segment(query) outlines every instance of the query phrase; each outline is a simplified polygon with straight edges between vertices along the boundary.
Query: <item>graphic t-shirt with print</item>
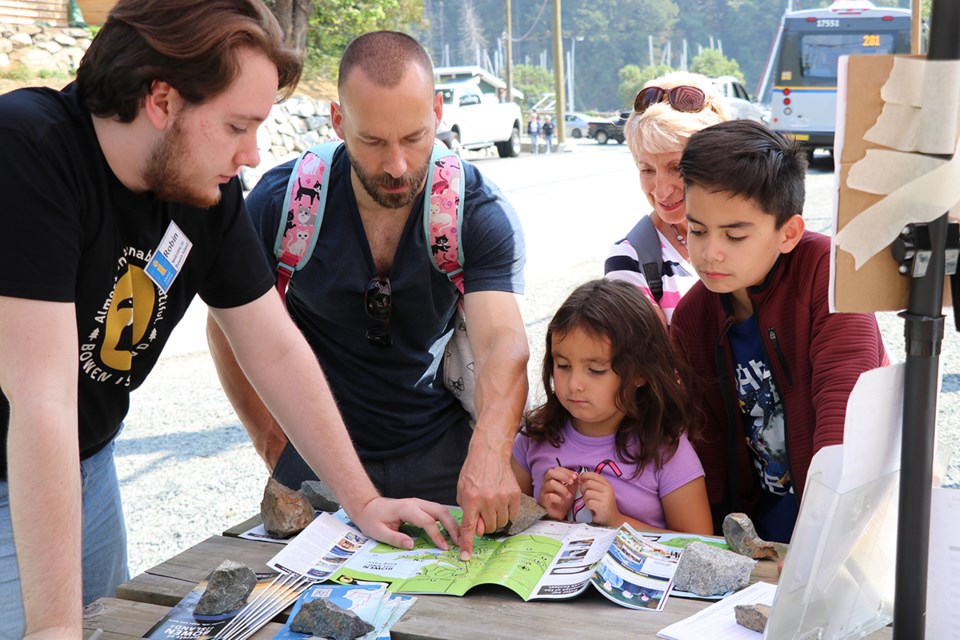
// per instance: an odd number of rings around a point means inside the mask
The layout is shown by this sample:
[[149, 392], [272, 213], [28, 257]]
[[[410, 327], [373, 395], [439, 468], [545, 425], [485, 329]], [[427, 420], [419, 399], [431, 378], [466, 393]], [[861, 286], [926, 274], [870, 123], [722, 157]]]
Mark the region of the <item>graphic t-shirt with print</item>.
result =
[[744, 416], [746, 438], [761, 485], [766, 492], [779, 496], [792, 492], [786, 446], [783, 407], [763, 351], [756, 316], [752, 316], [744, 322], [735, 324], [729, 332], [735, 362], [737, 391], [740, 409]]

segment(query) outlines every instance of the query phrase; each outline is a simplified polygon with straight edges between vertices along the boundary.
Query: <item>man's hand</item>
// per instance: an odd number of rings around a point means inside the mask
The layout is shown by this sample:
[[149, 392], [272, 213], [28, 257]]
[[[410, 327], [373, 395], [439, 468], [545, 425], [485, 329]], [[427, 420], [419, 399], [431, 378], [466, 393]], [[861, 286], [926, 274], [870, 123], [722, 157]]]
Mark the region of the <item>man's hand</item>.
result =
[[424, 530], [437, 547], [447, 551], [449, 547], [437, 524], [438, 520], [456, 545], [460, 539], [457, 521], [448, 509], [436, 503], [414, 498], [402, 499], [393, 499], [378, 497], [365, 504], [359, 513], [350, 514], [351, 519], [367, 536], [399, 548], [412, 549], [413, 541], [409, 536], [399, 531], [400, 526], [407, 522]]
[[509, 448], [505, 453], [493, 448], [482, 449], [477, 444], [478, 438], [475, 432], [459, 478], [457, 500], [463, 511], [460, 529], [461, 560], [469, 561], [472, 550], [474, 533], [482, 535], [506, 526], [509, 521], [519, 513], [520, 489], [511, 467]]
[[556, 520], [564, 520], [571, 509], [575, 498], [578, 479], [578, 473], [564, 467], [559, 466], [549, 469], [545, 474], [538, 501], [547, 511], [547, 517]]
[[594, 472], [584, 472], [579, 475], [579, 483], [585, 506], [592, 514], [594, 523], [606, 526], [619, 527], [624, 521], [624, 516], [619, 512], [613, 488], [608, 481], [599, 474]]

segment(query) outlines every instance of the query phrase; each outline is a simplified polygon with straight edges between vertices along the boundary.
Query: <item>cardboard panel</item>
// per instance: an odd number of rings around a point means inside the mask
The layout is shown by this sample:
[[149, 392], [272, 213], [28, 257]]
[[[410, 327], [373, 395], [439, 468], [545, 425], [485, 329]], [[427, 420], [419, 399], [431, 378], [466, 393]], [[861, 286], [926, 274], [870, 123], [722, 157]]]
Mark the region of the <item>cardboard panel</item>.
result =
[[[838, 88], [838, 113], [844, 115], [842, 132], [838, 127], [837, 152], [839, 159], [839, 188], [835, 234], [864, 210], [884, 197], [857, 191], [846, 187], [846, 181], [851, 165], [863, 158], [869, 148], [882, 148], [864, 140], [864, 135], [876, 121], [882, 109], [880, 89], [886, 81], [893, 66], [894, 55], [869, 55], [865, 56], [850, 56], [847, 60], [847, 84]], [[864, 264], [860, 270], [854, 270], [854, 257], [835, 246], [834, 293], [834, 307], [839, 311], [855, 312], [898, 311], [907, 307], [910, 279], [898, 273], [898, 264], [887, 247]], [[944, 303], [949, 304], [949, 286], [946, 286]], [[910, 220], [908, 211], [904, 217]]]

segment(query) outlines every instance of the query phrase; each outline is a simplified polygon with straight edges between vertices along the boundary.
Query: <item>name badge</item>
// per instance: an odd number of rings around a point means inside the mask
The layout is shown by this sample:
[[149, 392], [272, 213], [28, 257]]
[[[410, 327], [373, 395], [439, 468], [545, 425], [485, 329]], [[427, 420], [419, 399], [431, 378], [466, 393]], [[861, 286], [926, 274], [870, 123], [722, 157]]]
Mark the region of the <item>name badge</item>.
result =
[[166, 294], [179, 273], [192, 247], [192, 243], [175, 223], [171, 221], [158, 247], [153, 253], [145, 270], [148, 277]]

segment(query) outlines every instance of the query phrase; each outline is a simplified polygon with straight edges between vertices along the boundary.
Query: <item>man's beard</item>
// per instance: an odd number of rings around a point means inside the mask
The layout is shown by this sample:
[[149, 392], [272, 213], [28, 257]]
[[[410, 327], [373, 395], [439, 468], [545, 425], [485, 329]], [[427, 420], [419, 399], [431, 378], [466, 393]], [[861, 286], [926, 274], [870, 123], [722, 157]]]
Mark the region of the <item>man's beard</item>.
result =
[[[352, 167], [364, 189], [377, 204], [383, 207], [393, 209], [399, 209], [409, 205], [416, 199], [430, 166], [430, 159], [429, 155], [424, 164], [413, 173], [406, 173], [398, 179], [386, 174], [372, 176], [367, 173], [362, 166], [350, 152], [350, 148], [345, 145], [346, 151]], [[385, 193], [380, 191], [380, 187], [395, 188], [405, 186], [407, 191], [400, 193]]]
[[144, 177], [148, 190], [152, 192], [156, 198], [162, 201], [183, 203], [193, 207], [206, 209], [215, 205], [221, 200], [219, 188], [214, 196], [198, 189], [190, 172], [184, 169], [189, 153], [179, 121], [175, 121], [170, 130], [164, 133], [153, 149], [144, 171]]

